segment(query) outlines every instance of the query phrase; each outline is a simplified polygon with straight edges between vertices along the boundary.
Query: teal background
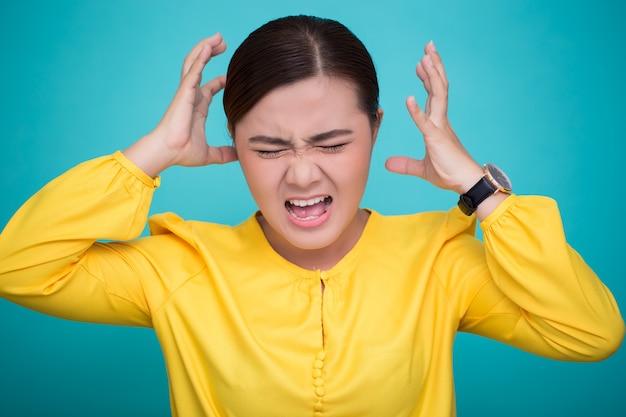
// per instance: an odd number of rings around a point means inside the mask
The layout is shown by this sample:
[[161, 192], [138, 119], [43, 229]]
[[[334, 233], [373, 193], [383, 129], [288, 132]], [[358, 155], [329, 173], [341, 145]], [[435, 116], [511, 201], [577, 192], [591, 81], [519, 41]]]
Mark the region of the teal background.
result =
[[[458, 134], [476, 160], [498, 162], [512, 177], [517, 193], [550, 195], [559, 201], [568, 238], [612, 290], [623, 310], [626, 303], [623, 184], [625, 67], [625, 3], [616, 1], [459, 1], [269, 0], [263, 1], [153, 0], [63, 1], [3, 0], [0, 6], [0, 109], [0, 226], [6, 224], [13, 212], [46, 182], [81, 161], [125, 148], [156, 125], [175, 90], [183, 56], [201, 38], [220, 30], [230, 46], [225, 55], [214, 60], [205, 71], [206, 78], [223, 73], [235, 48], [252, 29], [278, 16], [303, 13], [338, 18], [363, 40], [374, 58], [379, 73], [385, 117], [375, 152], [371, 180], [363, 204], [387, 214], [446, 209], [455, 204], [456, 196], [414, 178], [393, 175], [382, 168], [385, 158], [394, 154], [423, 155], [421, 137], [403, 108], [406, 95], [415, 94], [422, 103], [426, 97], [413, 69], [426, 42], [433, 38], [444, 59], [450, 81], [450, 118]], [[159, 345], [151, 330], [75, 323], [44, 316], [0, 300], [0, 416], [169, 416], [167, 381]], [[623, 348], [605, 362], [584, 364], [549, 361], [482, 338], [460, 334], [454, 350], [459, 416], [623, 416], [626, 409], [626, 355]], [[244, 220], [255, 208], [237, 164], [188, 169], [173, 168], [166, 172], [151, 211], [174, 211], [185, 217], [233, 224]], [[212, 108], [208, 129], [211, 143], [228, 143], [220, 96]]]

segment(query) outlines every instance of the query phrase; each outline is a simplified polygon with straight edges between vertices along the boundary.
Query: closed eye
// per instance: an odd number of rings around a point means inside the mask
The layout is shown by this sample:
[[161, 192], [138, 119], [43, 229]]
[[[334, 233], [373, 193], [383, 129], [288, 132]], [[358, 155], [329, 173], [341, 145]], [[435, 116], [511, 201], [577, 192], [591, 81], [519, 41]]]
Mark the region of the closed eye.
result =
[[334, 145], [326, 146], [318, 146], [318, 148], [327, 153], [334, 153], [341, 152], [346, 147], [347, 143], [343, 143]]
[[269, 159], [276, 158], [282, 155], [289, 150], [285, 149], [280, 149], [278, 150], [270, 150], [272, 151], [266, 150], [257, 150], [256, 153], [262, 158]]

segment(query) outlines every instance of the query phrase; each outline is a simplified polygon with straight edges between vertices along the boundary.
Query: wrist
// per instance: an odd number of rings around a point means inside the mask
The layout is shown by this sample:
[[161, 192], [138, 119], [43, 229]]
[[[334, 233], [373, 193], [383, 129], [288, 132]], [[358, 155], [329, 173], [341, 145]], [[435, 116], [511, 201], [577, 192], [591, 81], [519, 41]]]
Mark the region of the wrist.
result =
[[157, 176], [163, 171], [174, 164], [175, 157], [171, 151], [165, 145], [165, 141], [163, 141], [155, 131], [153, 131], [139, 139], [123, 152], [125, 156], [145, 173], [153, 178]]
[[[511, 191], [512, 187], [511, 182], [505, 173], [499, 168], [492, 164], [484, 164], [483, 172], [479, 179], [465, 192], [459, 196], [458, 206], [463, 213], [469, 216], [476, 212], [480, 219], [485, 217], [502, 201], [506, 198]], [[481, 208], [487, 206], [487, 211]]]
[[474, 164], [471, 169], [470, 169], [464, 174], [462, 178], [462, 182], [453, 190], [460, 195], [464, 194], [468, 191], [485, 175], [483, 169], [480, 165]]

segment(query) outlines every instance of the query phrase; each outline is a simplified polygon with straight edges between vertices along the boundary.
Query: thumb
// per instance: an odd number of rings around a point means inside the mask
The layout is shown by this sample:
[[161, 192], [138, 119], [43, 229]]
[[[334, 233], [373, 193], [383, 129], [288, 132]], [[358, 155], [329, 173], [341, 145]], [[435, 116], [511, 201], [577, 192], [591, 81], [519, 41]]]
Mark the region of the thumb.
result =
[[424, 179], [425, 173], [424, 164], [423, 160], [419, 160], [404, 156], [394, 156], [387, 159], [385, 163], [386, 169], [392, 172], [400, 174], [416, 176]]
[[207, 164], [223, 164], [236, 161], [238, 158], [235, 148], [232, 146], [208, 146]]

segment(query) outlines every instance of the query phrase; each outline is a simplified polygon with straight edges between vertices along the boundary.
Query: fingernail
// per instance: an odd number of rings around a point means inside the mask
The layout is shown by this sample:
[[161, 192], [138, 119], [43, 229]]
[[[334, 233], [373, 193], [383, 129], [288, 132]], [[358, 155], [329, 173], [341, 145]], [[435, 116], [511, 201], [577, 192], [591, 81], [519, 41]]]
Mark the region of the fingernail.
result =
[[436, 48], [433, 40], [432, 40], [428, 43], [432, 46], [434, 52], [435, 50], [436, 52]]
[[433, 66], [434, 66], [432, 59], [430, 56], [431, 55], [425, 55], [426, 66], [427, 65], [432, 67]]

